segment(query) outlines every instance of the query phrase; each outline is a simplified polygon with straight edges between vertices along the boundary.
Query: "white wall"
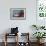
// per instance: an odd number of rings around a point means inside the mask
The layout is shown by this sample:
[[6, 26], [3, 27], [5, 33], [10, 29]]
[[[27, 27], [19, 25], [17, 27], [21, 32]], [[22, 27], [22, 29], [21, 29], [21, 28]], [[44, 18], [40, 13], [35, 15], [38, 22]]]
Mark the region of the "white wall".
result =
[[[5, 31], [6, 33], [6, 30], [12, 27], [17, 27], [15, 26], [19, 27], [19, 32], [29, 32], [31, 36], [32, 34], [32, 29], [29, 27], [33, 24], [36, 24], [36, 0], [0, 0], [0, 34], [4, 33]], [[26, 20], [10, 20], [10, 8], [26, 8]], [[7, 32], [8, 32], [8, 31], [7, 30]]]

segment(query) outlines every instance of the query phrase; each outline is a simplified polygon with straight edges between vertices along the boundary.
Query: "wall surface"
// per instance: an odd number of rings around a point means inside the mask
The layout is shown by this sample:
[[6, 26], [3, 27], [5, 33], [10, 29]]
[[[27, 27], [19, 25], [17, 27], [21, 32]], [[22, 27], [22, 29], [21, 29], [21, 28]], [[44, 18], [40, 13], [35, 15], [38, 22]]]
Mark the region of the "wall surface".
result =
[[[2, 34], [6, 32], [10, 32], [10, 30], [6, 30], [12, 27], [17, 27], [15, 26], [19, 27], [19, 32], [26, 32], [24, 33], [29, 32], [31, 37], [32, 35], [32, 30], [30, 26], [33, 24], [36, 24], [36, 0], [0, 0], [0, 34]], [[10, 8], [26, 8], [26, 20], [10, 20]], [[0, 38], [1, 38], [1, 37], [0, 36]]]

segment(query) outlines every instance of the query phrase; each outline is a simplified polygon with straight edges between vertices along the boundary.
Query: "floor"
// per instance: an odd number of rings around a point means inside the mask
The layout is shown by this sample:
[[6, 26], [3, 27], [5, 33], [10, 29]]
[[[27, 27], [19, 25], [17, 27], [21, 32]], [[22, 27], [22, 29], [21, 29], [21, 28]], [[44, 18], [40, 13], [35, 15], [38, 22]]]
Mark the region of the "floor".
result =
[[[6, 46], [15, 46], [15, 43], [8, 43], [8, 45]], [[29, 43], [32, 45], [29, 46], [37, 46], [37, 44], [32, 42], [33, 43]], [[4, 45], [3, 41], [2, 44], [0, 41], [0, 46], [4, 46]], [[43, 43], [45, 44], [40, 46], [46, 46], [46, 43]], [[24, 46], [26, 45], [22, 45], [20, 46]]]

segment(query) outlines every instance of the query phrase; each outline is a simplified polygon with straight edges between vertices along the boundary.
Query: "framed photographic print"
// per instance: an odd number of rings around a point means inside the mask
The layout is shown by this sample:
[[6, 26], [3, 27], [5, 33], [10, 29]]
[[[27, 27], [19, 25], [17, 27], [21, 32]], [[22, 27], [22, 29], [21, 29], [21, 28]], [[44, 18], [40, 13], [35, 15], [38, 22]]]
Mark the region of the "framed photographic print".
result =
[[22, 20], [26, 19], [26, 8], [10, 8], [10, 19], [13, 20]]
[[37, 0], [37, 14], [39, 18], [46, 18], [46, 0]]
[[37, 9], [36, 16], [36, 24], [39, 25], [46, 25], [46, 0], [37, 0], [36, 3], [36, 11]]

